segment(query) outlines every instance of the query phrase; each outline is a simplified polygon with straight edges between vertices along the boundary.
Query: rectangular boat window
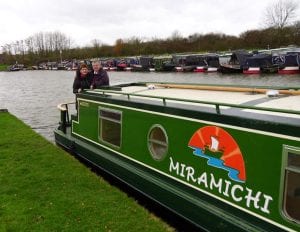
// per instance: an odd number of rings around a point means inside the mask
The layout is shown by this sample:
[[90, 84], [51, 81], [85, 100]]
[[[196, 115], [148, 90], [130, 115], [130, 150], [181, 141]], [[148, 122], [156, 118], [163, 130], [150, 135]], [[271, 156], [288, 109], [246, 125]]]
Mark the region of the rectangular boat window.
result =
[[121, 130], [122, 112], [118, 111], [112, 109], [102, 108], [99, 111], [99, 136], [101, 141], [108, 143], [114, 146], [119, 147], [121, 146]]
[[286, 216], [291, 220], [300, 223], [300, 148], [284, 147], [284, 153], [285, 157], [284, 158], [284, 183], [283, 204], [283, 209]]

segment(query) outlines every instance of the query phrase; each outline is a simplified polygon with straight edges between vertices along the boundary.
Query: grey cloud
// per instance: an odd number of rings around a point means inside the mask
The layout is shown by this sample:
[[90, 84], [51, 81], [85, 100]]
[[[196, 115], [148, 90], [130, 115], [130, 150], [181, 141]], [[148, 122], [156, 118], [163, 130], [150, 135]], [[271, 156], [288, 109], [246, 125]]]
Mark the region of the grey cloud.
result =
[[[5, 33], [0, 38], [0, 45], [9, 40], [13, 41], [24, 39], [30, 33], [59, 30], [67, 35], [72, 37], [77, 44], [84, 45], [93, 39], [99, 39], [107, 43], [113, 44], [116, 39], [121, 38], [128, 38], [133, 36], [150, 38], [155, 37], [164, 38], [170, 36], [173, 31], [177, 30], [185, 36], [195, 33], [222, 32], [228, 34], [233, 34], [237, 35], [242, 32], [251, 29], [260, 27], [261, 16], [265, 8], [272, 0], [260, 1], [262, 0], [245, 0], [241, 1], [231, 0], [212, 0], [208, 1], [200, 0], [141, 0], [119, 1], [115, 0], [107, 1], [93, 1], [71, 0], [67, 1], [59, 0], [29, 0], [25, 1], [19, 0], [1, 2], [0, 15], [0, 26]], [[9, 15], [9, 24], [7, 19]]]

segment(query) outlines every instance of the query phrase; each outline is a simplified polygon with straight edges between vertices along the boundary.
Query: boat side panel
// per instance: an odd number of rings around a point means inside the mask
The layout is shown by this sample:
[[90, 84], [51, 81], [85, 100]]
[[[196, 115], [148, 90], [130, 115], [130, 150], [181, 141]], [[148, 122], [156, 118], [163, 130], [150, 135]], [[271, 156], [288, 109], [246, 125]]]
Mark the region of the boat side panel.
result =
[[[292, 224], [282, 218], [280, 202], [280, 186], [283, 145], [300, 147], [299, 139], [294, 140], [290, 138], [261, 133], [256, 133], [251, 130], [247, 131], [218, 125], [203, 123], [185, 118], [178, 118], [167, 114], [152, 112], [146, 112], [142, 110], [102, 103], [84, 101], [79, 104], [79, 115], [78, 122], [73, 122], [73, 134], [114, 150], [115, 148], [99, 141], [98, 137], [99, 125], [98, 114], [99, 108], [109, 108], [122, 112], [122, 145], [116, 151], [123, 156], [135, 161], [145, 167], [158, 172], [200, 192], [208, 195], [250, 214], [279, 225], [299, 229], [298, 225]], [[190, 146], [191, 140], [195, 134], [199, 137], [199, 148], [210, 147], [211, 141], [203, 138], [201, 143], [201, 136], [205, 137], [204, 127], [209, 128], [211, 127], [223, 133], [211, 132], [211, 136], [219, 140], [223, 146], [221, 150], [226, 153], [227, 158], [223, 158], [223, 162], [227, 160], [231, 167], [241, 173], [244, 166], [245, 176], [239, 180], [230, 177], [227, 167], [209, 164], [210, 158], [197, 154], [196, 146]], [[166, 132], [168, 139], [168, 152], [165, 158], [159, 161], [151, 157], [148, 146], [148, 134], [153, 125], [160, 125]]]
[[[245, 217], [241, 220], [241, 213], [237, 215], [231, 214], [226, 205], [218, 202], [216, 207], [212, 199], [190, 188], [152, 170], [147, 170], [136, 163], [132, 162], [121, 156], [111, 151], [103, 149], [98, 149], [78, 139], [74, 139], [73, 144], [72, 151], [76, 151], [77, 155], [102, 169], [123, 182], [155, 201], [177, 214], [203, 229], [209, 231], [280, 231], [275, 226], [267, 225], [261, 228], [261, 221], [256, 218]], [[56, 131], [56, 136], [58, 140], [62, 141], [66, 139], [64, 134]]]

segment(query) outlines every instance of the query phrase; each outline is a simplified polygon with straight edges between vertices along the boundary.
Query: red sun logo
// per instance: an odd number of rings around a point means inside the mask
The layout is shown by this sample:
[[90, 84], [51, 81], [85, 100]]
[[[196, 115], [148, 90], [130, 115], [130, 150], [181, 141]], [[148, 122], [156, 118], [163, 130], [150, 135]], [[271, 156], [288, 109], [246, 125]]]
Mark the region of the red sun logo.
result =
[[[197, 130], [193, 135], [190, 140], [188, 144], [190, 147], [194, 149], [194, 155], [202, 157], [209, 159], [208, 160], [207, 164], [214, 167], [223, 169], [228, 171], [228, 176], [232, 179], [241, 182], [245, 182], [246, 176], [244, 161], [243, 156], [238, 145], [231, 135], [223, 129], [219, 127], [215, 126], [206, 126]], [[215, 157], [219, 155], [221, 157]]]

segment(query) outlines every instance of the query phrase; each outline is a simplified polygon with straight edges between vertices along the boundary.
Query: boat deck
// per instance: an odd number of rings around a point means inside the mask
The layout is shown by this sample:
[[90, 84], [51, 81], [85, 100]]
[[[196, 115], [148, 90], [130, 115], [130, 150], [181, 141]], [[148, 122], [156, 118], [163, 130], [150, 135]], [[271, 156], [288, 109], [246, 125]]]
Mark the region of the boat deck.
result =
[[268, 121], [283, 122], [300, 126], [300, 91], [291, 90], [291, 94], [282, 94], [280, 93], [270, 97], [265, 93], [258, 93], [253, 87], [253, 91], [246, 91], [251, 88], [242, 89], [239, 91], [230, 91], [225, 86], [225, 91], [217, 90], [210, 90], [170, 87], [166, 87], [169, 85], [159, 85], [150, 84], [143, 86], [127, 86], [123, 87], [118, 91], [105, 90], [99, 89], [87, 91], [87, 92], [95, 94], [102, 94], [109, 95], [115, 98], [129, 99], [132, 101], [142, 102], [156, 104], [163, 104], [171, 107], [191, 109], [199, 111], [210, 112], [226, 115], [236, 115], [248, 118], [260, 119]]

